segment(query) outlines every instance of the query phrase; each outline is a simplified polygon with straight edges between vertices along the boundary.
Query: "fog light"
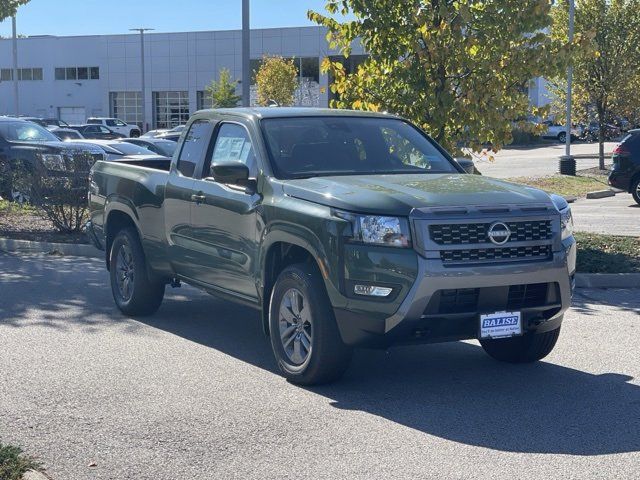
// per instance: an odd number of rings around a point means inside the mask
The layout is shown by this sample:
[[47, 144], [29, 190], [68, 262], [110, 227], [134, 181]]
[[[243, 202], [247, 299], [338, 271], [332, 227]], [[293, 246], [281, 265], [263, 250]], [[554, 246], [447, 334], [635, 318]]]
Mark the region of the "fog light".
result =
[[388, 287], [377, 286], [369, 285], [362, 285], [356, 284], [354, 287], [354, 293], [358, 295], [378, 297], [386, 297], [390, 295], [393, 289]]

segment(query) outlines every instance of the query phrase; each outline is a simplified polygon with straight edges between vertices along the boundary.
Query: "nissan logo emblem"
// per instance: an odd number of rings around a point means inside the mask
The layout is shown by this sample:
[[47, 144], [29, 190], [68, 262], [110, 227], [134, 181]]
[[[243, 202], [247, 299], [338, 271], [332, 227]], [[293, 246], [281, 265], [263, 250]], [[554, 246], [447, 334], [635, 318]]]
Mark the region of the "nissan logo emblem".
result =
[[505, 223], [499, 222], [495, 222], [489, 226], [487, 234], [491, 242], [497, 245], [503, 245], [509, 241], [511, 235], [511, 231]]

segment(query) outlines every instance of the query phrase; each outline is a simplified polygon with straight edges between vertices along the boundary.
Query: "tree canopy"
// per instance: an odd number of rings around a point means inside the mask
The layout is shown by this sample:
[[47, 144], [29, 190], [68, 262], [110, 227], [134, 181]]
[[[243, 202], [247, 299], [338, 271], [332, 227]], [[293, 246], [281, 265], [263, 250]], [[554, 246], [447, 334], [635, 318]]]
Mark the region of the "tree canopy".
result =
[[31, 0], [0, 0], [0, 21], [4, 20], [15, 15], [18, 7], [25, 4]]
[[[604, 168], [604, 130], [601, 125], [611, 121], [611, 114], [623, 115], [633, 121], [639, 121], [640, 99], [637, 88], [640, 84], [640, 0], [577, 0], [575, 4], [575, 32], [586, 42], [586, 48], [576, 49], [572, 58], [574, 70], [574, 91], [572, 97], [577, 120], [587, 121], [595, 117], [600, 125], [600, 168]], [[558, 0], [557, 6], [553, 8], [554, 23], [552, 33], [553, 37], [561, 41], [566, 40], [568, 33], [568, 0]], [[554, 92], [562, 102], [566, 97], [563, 79], [555, 83], [560, 86]]]
[[295, 91], [298, 85], [298, 81], [297, 76], [298, 72], [293, 59], [288, 59], [278, 56], [273, 56], [269, 57], [264, 57], [256, 74], [256, 80], [259, 105], [267, 106], [271, 101], [275, 101], [279, 106], [288, 106], [293, 104]]
[[[352, 42], [359, 39], [370, 56], [352, 73], [347, 73], [341, 62], [323, 61], [323, 69], [333, 76], [332, 90], [339, 97], [331, 103], [334, 107], [384, 111], [400, 114], [421, 126], [443, 145], [454, 151], [461, 143], [479, 149], [483, 142], [491, 142], [495, 150], [510, 141], [514, 122], [523, 122], [527, 116], [540, 113], [529, 104], [527, 86], [531, 79], [541, 76], [554, 78], [564, 68], [569, 54], [569, 46], [550, 37], [547, 32], [551, 26], [550, 3], [545, 0], [328, 0], [325, 7], [329, 15], [308, 11], [309, 18], [328, 29], [328, 40], [333, 48], [337, 48], [346, 56], [350, 55]], [[340, 22], [330, 16], [337, 14], [350, 15], [354, 20]]]
[[220, 69], [218, 81], [212, 80], [211, 82], [205, 89], [207, 99], [210, 103], [209, 105], [213, 108], [227, 108], [236, 107], [241, 99], [241, 98], [236, 92], [237, 81], [231, 80], [231, 75], [229, 70], [225, 68]]

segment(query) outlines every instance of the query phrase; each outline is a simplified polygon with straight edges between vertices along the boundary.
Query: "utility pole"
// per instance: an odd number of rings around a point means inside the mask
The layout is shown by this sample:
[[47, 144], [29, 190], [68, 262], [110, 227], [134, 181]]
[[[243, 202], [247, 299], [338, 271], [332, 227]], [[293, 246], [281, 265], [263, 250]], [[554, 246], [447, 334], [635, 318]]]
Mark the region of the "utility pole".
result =
[[[566, 109], [566, 121], [565, 130], [566, 134], [565, 145], [565, 155], [560, 158], [560, 173], [568, 175], [576, 176], [576, 165], [575, 158], [571, 154], [571, 135], [572, 101], [572, 89], [573, 67], [570, 62], [567, 68], [567, 86]], [[575, 0], [569, 0], [569, 15], [568, 38], [569, 43], [573, 42], [574, 30]]]
[[250, 62], [250, 0], [242, 0], [242, 104], [245, 108], [250, 106], [250, 85], [251, 81]]
[[140, 33], [141, 55], [141, 99], [142, 121], [142, 125], [141, 127], [142, 133], [145, 133], [147, 129], [146, 114], [146, 104], [145, 100], [146, 90], [145, 65], [144, 33], [147, 31], [153, 31], [153, 28], [133, 28], [129, 31], [135, 31]]
[[19, 97], [18, 74], [18, 59], [17, 38], [17, 34], [16, 17], [15, 13], [12, 17], [12, 31], [13, 37], [12, 41], [13, 63], [13, 68], [12, 72], [14, 93], [14, 112], [17, 117], [19, 114]]

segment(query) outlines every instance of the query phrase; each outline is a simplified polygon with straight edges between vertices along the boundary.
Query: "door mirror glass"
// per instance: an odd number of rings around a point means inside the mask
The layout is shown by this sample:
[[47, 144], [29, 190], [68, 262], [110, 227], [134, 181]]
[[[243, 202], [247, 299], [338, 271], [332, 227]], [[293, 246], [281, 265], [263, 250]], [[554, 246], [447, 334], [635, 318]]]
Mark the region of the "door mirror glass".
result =
[[220, 163], [212, 165], [210, 174], [216, 182], [225, 184], [242, 186], [244, 187], [249, 184], [250, 171], [248, 166], [241, 162], [237, 161], [235, 162], [230, 162]]

